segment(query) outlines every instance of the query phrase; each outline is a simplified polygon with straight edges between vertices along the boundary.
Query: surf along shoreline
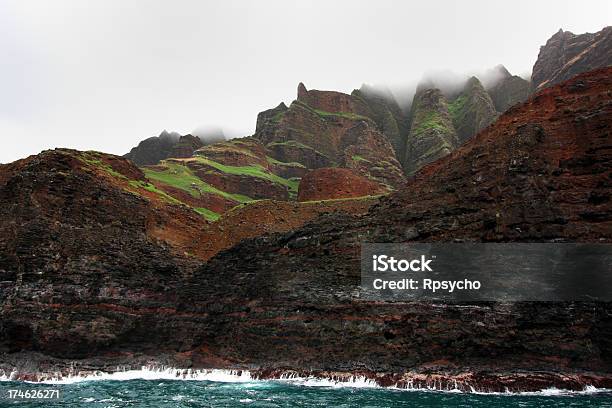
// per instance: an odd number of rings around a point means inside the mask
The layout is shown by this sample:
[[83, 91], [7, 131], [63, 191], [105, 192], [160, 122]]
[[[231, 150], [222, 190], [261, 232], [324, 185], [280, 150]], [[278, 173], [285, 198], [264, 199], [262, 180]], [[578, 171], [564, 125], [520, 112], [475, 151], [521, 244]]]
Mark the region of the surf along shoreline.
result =
[[612, 388], [612, 374], [582, 371], [571, 372], [531, 371], [522, 370], [497, 372], [487, 370], [432, 370], [410, 371], [402, 373], [376, 372], [365, 370], [347, 371], [307, 370], [290, 368], [232, 367], [210, 368], [182, 368], [172, 363], [171, 358], [155, 359], [137, 356], [131, 364], [122, 364], [115, 359], [77, 360], [59, 360], [28, 352], [28, 358], [13, 361], [0, 363], [0, 381], [14, 381], [36, 383], [58, 384], [97, 380], [112, 380], [153, 379], [231, 382], [274, 381], [285, 381], [299, 385], [341, 387], [356, 387], [385, 388], [401, 390], [505, 394], [539, 393], [544, 392], [609, 392]]

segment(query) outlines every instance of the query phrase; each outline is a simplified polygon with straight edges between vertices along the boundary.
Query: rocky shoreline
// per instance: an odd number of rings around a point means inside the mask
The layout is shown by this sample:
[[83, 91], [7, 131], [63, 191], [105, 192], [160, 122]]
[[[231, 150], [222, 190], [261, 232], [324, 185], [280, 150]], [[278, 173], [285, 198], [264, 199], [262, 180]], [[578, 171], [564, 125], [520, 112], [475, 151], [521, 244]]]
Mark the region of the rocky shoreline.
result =
[[35, 353], [24, 353], [20, 355], [11, 355], [9, 359], [0, 365], [0, 381], [14, 381], [56, 383], [90, 380], [163, 379], [190, 380], [200, 380], [238, 382], [260, 380], [281, 380], [302, 384], [307, 381], [312, 384], [335, 386], [378, 387], [405, 390], [417, 390], [486, 393], [515, 393], [536, 392], [553, 389], [572, 392], [612, 389], [612, 374], [586, 371], [538, 371], [520, 370], [510, 371], [490, 369], [472, 370], [461, 368], [436, 371], [427, 368], [399, 373], [364, 370], [344, 371], [286, 368], [268, 368], [248, 366], [202, 367], [177, 368], [181, 363], [180, 359], [169, 356], [156, 357], [146, 356], [130, 356], [130, 359], [111, 357], [107, 359], [64, 360], [54, 359]]

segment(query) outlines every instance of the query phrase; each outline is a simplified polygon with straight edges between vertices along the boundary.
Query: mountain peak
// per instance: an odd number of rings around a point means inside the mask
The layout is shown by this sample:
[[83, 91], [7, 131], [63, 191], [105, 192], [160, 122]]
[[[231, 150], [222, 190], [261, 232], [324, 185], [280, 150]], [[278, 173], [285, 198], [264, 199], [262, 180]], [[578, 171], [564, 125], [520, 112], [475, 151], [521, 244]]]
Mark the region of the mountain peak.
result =
[[494, 67], [494, 71], [499, 74], [502, 78], [508, 78], [512, 76], [512, 75], [503, 64], [499, 64]]
[[306, 96], [308, 92], [307, 88], [305, 86], [301, 81], [298, 86], [297, 94], [297, 98], [300, 99]]

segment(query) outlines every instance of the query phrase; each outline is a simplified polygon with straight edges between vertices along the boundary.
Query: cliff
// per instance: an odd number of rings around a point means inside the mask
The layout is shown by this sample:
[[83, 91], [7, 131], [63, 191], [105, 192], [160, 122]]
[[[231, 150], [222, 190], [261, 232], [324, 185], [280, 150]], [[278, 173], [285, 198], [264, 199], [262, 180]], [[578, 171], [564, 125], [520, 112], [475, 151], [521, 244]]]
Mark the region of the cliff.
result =
[[165, 129], [159, 136], [148, 138], [142, 141], [128, 153], [124, 157], [132, 161], [137, 165], [144, 165], [155, 164], [171, 155], [173, 147], [177, 144], [181, 135], [175, 132], [167, 132]]
[[494, 68], [499, 79], [486, 89], [498, 113], [502, 113], [514, 105], [525, 101], [531, 93], [531, 86], [530, 82], [518, 76], [510, 74], [505, 67], [500, 65]]
[[303, 83], [298, 85], [298, 98], [286, 109], [281, 104], [277, 108], [260, 113], [255, 138], [265, 145], [273, 158], [282, 162], [297, 162], [309, 169], [337, 166], [356, 169], [360, 174], [382, 185], [397, 188], [405, 182], [402, 167], [396, 156], [392, 141], [397, 141], [397, 128], [383, 128], [373, 117], [380, 119], [380, 115], [375, 115], [364, 98], [332, 91], [307, 90]]
[[218, 142], [225, 140], [223, 134], [206, 135], [205, 139], [190, 134], [182, 136], [175, 132], [167, 132], [165, 129], [159, 136], [146, 139], [142, 141], [128, 153], [124, 157], [130, 160], [139, 166], [150, 165], [154, 165], [167, 158], [182, 158], [191, 157], [194, 151], [205, 145]]
[[476, 77], [471, 77], [467, 82], [463, 90], [448, 106], [452, 121], [457, 133], [458, 143], [461, 144], [475, 135], [481, 130], [488, 126], [497, 118], [498, 114], [489, 95], [480, 82]]
[[302, 179], [300, 183], [297, 197], [299, 201], [312, 201], [332, 199], [340, 199], [358, 197], [374, 196], [388, 193], [390, 191], [379, 184], [357, 174], [352, 170], [344, 168], [323, 168], [310, 171]]
[[408, 174], [412, 174], [426, 164], [447, 155], [457, 147], [459, 142], [448, 108], [448, 101], [439, 89], [429, 89], [425, 87], [416, 93], [412, 106], [412, 122], [407, 142], [405, 165]]
[[576, 35], [568, 31], [560, 30], [549, 39], [540, 49], [537, 61], [534, 65], [532, 75], [532, 82], [535, 90], [539, 90], [566, 80], [577, 74], [612, 65], [612, 27], [608, 26], [596, 33], [587, 33]]
[[[494, 391], [539, 389], [553, 386], [580, 390], [586, 385], [612, 387], [612, 308], [608, 303], [574, 303], [454, 304], [369, 302], [359, 298], [359, 242], [453, 241], [498, 242], [612, 242], [610, 191], [612, 107], [609, 91], [612, 85], [612, 67], [584, 74], [540, 93], [506, 112], [493, 124], [453, 152], [423, 168], [408, 185], [380, 201], [366, 213], [329, 212], [290, 232], [247, 239], [221, 252], [194, 270], [193, 258], [180, 253], [181, 241], [176, 234], [165, 233], [167, 245], [159, 237], [160, 230], [180, 231], [163, 224], [176, 225], [195, 213], [184, 206], [153, 207], [154, 202], [124, 190], [120, 176], [146, 183], [138, 169], [119, 158], [97, 156], [92, 168], [70, 152], [51, 152], [0, 168], [0, 240], [1, 272], [0, 367], [25, 379], [34, 371], [113, 370], [122, 364], [133, 365], [151, 361], [183, 367], [250, 368], [260, 377], [274, 377], [288, 371], [327, 377], [349, 372], [363, 374], [383, 385], [427, 385], [434, 381], [442, 386]], [[198, 228], [184, 234], [197, 244]]]

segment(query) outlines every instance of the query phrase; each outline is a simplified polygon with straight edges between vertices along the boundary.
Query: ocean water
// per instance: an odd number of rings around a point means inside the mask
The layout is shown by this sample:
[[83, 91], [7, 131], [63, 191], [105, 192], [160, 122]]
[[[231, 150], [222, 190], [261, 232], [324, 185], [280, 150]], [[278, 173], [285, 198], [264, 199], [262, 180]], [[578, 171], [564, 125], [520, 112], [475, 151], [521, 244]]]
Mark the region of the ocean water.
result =
[[[536, 393], [510, 394], [487, 394], [438, 391], [384, 389], [359, 382], [351, 385], [312, 381], [259, 381], [243, 378], [229, 382], [219, 377], [217, 381], [192, 379], [182, 380], [142, 376], [146, 378], [117, 380], [112, 377], [91, 380], [85, 379], [62, 381], [52, 381], [48, 383], [29, 383], [10, 381], [0, 381], [0, 407], [150, 407], [367, 407], [371, 408], [386, 407], [526, 407], [612, 407], [612, 391], [588, 389], [583, 392], [567, 392], [556, 390], [548, 390]], [[9, 390], [59, 390], [61, 399], [35, 400], [18, 399], [14, 400], [6, 398]]]

